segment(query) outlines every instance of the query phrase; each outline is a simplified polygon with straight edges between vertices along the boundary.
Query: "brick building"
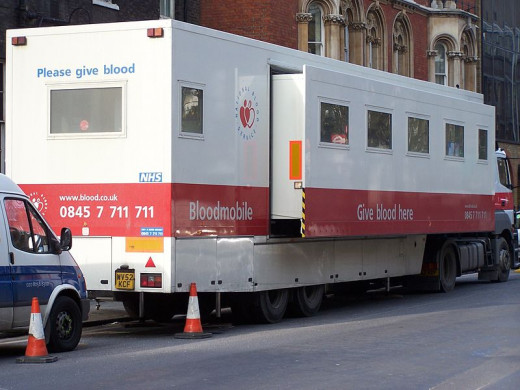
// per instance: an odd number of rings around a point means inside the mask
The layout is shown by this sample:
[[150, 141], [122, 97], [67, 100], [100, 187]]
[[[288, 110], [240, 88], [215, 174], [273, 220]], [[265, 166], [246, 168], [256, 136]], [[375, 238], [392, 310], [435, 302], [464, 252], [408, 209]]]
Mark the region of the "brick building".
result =
[[200, 24], [213, 28], [298, 49], [333, 58], [425, 80], [476, 91], [480, 90], [479, 63], [479, 0], [294, 0], [290, 1], [262, 0], [234, 1], [232, 8], [226, 0], [201, 0]]

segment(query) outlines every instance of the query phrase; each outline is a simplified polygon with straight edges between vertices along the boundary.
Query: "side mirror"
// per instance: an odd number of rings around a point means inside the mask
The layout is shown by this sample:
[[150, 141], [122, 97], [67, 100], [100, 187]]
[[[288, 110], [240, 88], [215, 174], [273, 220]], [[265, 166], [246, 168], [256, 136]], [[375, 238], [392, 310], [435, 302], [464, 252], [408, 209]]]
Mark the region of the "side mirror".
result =
[[72, 234], [70, 229], [65, 227], [61, 229], [60, 242], [60, 249], [66, 251], [70, 250], [72, 247]]

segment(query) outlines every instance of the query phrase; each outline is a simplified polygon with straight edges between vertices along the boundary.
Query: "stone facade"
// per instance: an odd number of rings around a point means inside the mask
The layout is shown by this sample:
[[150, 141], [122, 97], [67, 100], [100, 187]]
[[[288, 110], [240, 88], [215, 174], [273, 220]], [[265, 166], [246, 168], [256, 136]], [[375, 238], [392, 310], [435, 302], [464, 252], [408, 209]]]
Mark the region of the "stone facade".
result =
[[[477, 0], [312, 0], [294, 0], [290, 1], [262, 0], [237, 1], [205, 0], [201, 2], [201, 25], [305, 51], [317, 52], [325, 56], [433, 82], [441, 82], [450, 86], [479, 91], [479, 42], [478, 29], [480, 8]], [[444, 55], [442, 73], [435, 70], [439, 68], [439, 55]]]

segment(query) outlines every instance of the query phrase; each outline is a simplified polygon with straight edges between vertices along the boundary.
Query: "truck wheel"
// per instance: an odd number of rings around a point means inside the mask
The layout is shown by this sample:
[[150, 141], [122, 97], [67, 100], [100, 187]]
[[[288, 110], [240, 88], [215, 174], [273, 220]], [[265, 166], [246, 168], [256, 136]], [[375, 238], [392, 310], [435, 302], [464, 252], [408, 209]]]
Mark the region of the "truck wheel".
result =
[[77, 304], [72, 298], [65, 296], [59, 296], [55, 301], [51, 310], [47, 323], [47, 327], [50, 327], [50, 337], [48, 345], [49, 352], [61, 352], [70, 351], [76, 348], [80, 340], [82, 332], [82, 318], [80, 309]]
[[257, 297], [258, 301], [256, 307], [256, 316], [259, 322], [270, 323], [275, 323], [279, 322], [283, 319], [288, 303], [289, 293], [287, 289], [281, 289], [279, 290], [272, 290], [259, 292]]
[[324, 291], [324, 285], [317, 285], [313, 286], [300, 287], [294, 290], [294, 301], [291, 305], [291, 311], [294, 315], [307, 317], [315, 315], [319, 310], [323, 299]]
[[506, 282], [509, 277], [511, 266], [511, 254], [509, 246], [506, 240], [502, 237], [499, 241], [498, 245], [499, 249], [498, 270], [498, 282]]
[[453, 245], [444, 246], [441, 250], [441, 254], [439, 264], [440, 291], [448, 293], [454, 289], [457, 273], [457, 260], [455, 251]]

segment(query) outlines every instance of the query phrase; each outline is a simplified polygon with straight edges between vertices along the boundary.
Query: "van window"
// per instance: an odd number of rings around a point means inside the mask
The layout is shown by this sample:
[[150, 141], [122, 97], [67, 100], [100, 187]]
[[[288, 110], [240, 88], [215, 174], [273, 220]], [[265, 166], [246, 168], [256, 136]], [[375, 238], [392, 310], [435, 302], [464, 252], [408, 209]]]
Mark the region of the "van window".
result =
[[48, 230], [40, 217], [32, 206], [26, 201], [19, 199], [5, 199], [4, 203], [8, 221], [12, 245], [17, 249], [28, 252], [45, 253], [51, 252], [50, 237]]

